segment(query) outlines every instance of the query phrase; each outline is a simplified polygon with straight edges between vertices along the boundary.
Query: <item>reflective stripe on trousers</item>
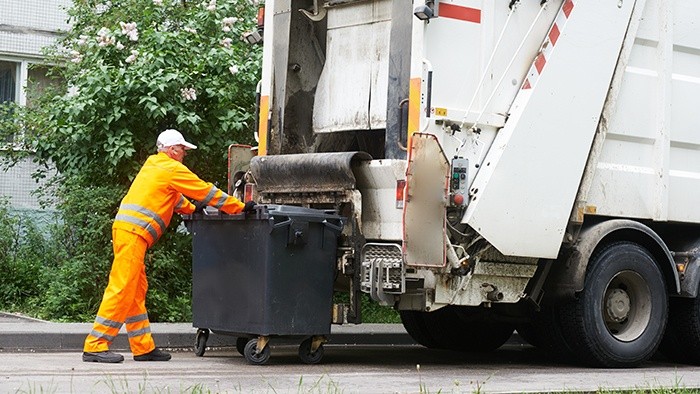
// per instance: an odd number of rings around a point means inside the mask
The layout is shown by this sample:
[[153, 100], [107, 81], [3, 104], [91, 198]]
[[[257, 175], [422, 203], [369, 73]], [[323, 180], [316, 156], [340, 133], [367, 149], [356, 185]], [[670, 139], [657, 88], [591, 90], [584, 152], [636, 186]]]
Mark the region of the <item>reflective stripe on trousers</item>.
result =
[[135, 356], [147, 353], [153, 350], [155, 346], [150, 330], [150, 326], [145, 305], [145, 299], [148, 286], [146, 277], [144, 259], [147, 248], [147, 242], [141, 236], [119, 229], [113, 229], [112, 240], [113, 238], [114, 259], [109, 277], [109, 282], [106, 289], [91, 332], [85, 340], [84, 352], [97, 352], [109, 350], [109, 346], [117, 335], [121, 326], [126, 322], [126, 326], [131, 351]]

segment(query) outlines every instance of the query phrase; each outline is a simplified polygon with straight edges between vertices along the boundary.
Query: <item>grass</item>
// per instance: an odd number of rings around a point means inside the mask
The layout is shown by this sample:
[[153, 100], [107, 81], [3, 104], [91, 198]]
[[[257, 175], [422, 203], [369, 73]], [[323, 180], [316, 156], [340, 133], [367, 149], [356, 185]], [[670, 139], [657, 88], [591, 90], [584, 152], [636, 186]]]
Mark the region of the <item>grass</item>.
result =
[[[148, 393], [167, 394], [173, 393], [188, 394], [217, 394], [229, 391], [222, 391], [220, 387], [212, 388], [202, 383], [184, 386], [175, 382], [171, 385], [157, 387], [148, 383], [148, 374], [144, 373], [142, 380], [130, 384], [126, 376], [115, 378], [109, 374], [87, 391], [93, 392], [119, 394], [144, 394]], [[325, 373], [317, 378], [310, 380], [301, 375], [295, 387], [283, 388], [276, 388], [270, 382], [266, 382], [267, 388], [262, 391], [270, 393], [289, 393], [295, 391], [299, 394], [341, 394], [347, 391], [342, 386]], [[657, 381], [633, 388], [625, 390], [600, 388], [593, 393], [600, 394], [700, 394], [700, 388], [686, 388], [680, 377], [676, 376], [674, 381], [670, 387], [665, 386]], [[431, 388], [423, 380], [420, 364], [416, 364], [416, 371], [418, 379], [417, 392], [421, 394], [466, 393], [480, 394], [489, 392], [488, 383], [491, 377], [481, 381], [469, 381], [469, 387], [464, 387], [463, 383], [458, 380], [454, 380], [451, 387]], [[27, 381], [27, 387], [22, 386], [14, 392], [18, 394], [27, 394], [62, 393], [66, 391], [53, 382], [45, 386]], [[85, 393], [85, 388], [75, 388], [72, 381], [69, 393]], [[250, 389], [244, 389], [238, 384], [232, 392], [241, 393], [249, 392]], [[562, 390], [548, 393], [592, 393], [582, 391]], [[356, 388], [350, 387], [348, 392], [357, 392]], [[254, 392], [260, 392], [258, 388]]]

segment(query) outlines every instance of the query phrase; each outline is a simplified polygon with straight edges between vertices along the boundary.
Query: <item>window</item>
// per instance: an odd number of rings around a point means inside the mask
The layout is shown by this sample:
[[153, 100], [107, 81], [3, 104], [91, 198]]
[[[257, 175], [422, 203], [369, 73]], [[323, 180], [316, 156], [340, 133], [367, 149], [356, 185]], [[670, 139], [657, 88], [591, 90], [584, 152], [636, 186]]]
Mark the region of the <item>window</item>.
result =
[[[19, 63], [6, 61], [0, 61], [0, 105], [7, 102], [13, 102], [17, 101], [17, 73]], [[11, 137], [7, 137], [3, 138], [0, 138], [0, 143], [11, 143], [14, 139]], [[0, 116], [6, 112], [0, 112]]]
[[18, 63], [5, 61], [0, 61], [0, 103], [10, 101], [15, 101], [17, 96], [17, 75]]
[[43, 93], [48, 88], [57, 84], [57, 80], [53, 77], [48, 76], [49, 67], [36, 64], [30, 64], [28, 68], [28, 79], [26, 82], [27, 89], [26, 94], [26, 105], [31, 107], [35, 102], [36, 98]]

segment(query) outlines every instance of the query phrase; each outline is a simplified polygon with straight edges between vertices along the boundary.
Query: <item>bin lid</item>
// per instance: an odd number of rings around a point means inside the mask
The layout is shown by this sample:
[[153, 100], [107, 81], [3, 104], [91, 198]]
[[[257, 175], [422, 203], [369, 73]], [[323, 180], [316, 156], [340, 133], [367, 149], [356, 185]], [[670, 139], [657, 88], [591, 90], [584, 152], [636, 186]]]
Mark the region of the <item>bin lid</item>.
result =
[[248, 214], [242, 213], [230, 215], [221, 212], [212, 207], [205, 208], [205, 212], [184, 216], [185, 221], [194, 220], [240, 220], [251, 219], [268, 220], [271, 218], [278, 220], [285, 218], [316, 222], [322, 222], [326, 220], [331, 220], [345, 222], [345, 219], [339, 215], [333, 210], [323, 210], [289, 205], [269, 204], [261, 204], [256, 206], [256, 210], [254, 214]]

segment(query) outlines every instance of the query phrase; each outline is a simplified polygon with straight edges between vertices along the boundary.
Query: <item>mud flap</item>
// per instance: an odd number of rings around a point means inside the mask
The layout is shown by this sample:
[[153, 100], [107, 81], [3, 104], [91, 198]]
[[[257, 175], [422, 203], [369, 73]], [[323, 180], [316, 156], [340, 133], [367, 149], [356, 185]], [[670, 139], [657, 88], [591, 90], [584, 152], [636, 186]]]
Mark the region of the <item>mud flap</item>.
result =
[[436, 137], [431, 134], [416, 133], [412, 135], [406, 178], [406, 195], [404, 208], [403, 237], [404, 258], [407, 266], [422, 266], [441, 267], [445, 265], [446, 257], [445, 228], [446, 224], [445, 209], [448, 199], [449, 175], [450, 165]]

